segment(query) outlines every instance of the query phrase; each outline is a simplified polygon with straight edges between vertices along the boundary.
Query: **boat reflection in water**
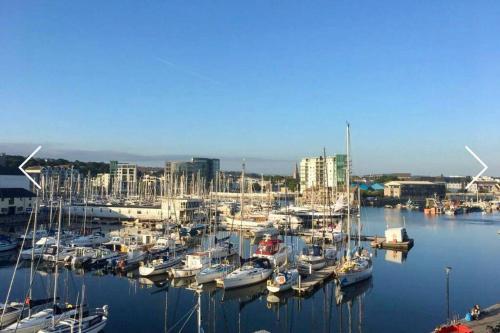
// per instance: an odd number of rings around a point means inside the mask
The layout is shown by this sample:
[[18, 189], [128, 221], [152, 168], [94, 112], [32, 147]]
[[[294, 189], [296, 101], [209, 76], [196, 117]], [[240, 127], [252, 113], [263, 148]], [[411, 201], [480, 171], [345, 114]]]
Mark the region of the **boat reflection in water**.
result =
[[154, 275], [156, 276], [144, 277], [139, 277], [138, 280], [139, 284], [144, 287], [149, 288], [154, 286], [158, 288], [164, 288], [164, 287], [169, 285], [169, 281], [166, 276], [167, 275]]
[[387, 250], [386, 250], [385, 256], [385, 260], [389, 262], [400, 264], [402, 264], [407, 259], [408, 251]]
[[[371, 277], [370, 279], [357, 283], [348, 287], [341, 288], [338, 284], [335, 291], [336, 301], [339, 311], [339, 331], [342, 332], [346, 331], [351, 332], [355, 331], [361, 333], [363, 329], [364, 300], [366, 295], [373, 289], [373, 280]], [[357, 329], [353, 330], [353, 322], [357, 316]], [[347, 306], [347, 318], [344, 317], [344, 306]], [[345, 319], [347, 319], [347, 329], [343, 328]]]
[[240, 302], [240, 306], [247, 304], [259, 298], [266, 293], [267, 289], [267, 284], [264, 280], [264, 282], [253, 285], [246, 287], [237, 288], [233, 289], [225, 289], [221, 301], [224, 302], [229, 301], [236, 300]]

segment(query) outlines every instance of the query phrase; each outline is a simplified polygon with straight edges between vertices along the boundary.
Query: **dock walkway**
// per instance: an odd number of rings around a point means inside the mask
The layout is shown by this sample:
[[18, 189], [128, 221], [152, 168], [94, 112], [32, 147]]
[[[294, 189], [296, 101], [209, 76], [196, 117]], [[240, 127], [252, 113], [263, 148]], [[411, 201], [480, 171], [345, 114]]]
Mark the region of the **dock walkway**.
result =
[[500, 303], [491, 306], [481, 311], [480, 319], [475, 321], [466, 322], [464, 319], [460, 321], [472, 329], [474, 333], [487, 333], [486, 327], [490, 326], [494, 328], [500, 324]]
[[334, 275], [335, 266], [329, 265], [320, 270], [314, 271], [310, 275], [303, 279], [300, 279], [300, 284], [295, 284], [297, 285], [292, 286], [293, 290], [294, 290], [300, 294], [303, 293], [307, 293], [313, 290], [317, 286], [323, 283], [327, 279]]

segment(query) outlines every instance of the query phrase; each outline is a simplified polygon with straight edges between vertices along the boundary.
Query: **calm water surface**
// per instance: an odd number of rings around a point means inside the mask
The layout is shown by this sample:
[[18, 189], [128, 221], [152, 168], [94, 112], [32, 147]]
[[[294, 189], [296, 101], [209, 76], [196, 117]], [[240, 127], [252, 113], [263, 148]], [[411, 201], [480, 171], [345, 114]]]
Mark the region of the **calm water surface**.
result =
[[[334, 282], [329, 282], [308, 297], [300, 298], [291, 293], [280, 296], [279, 302], [269, 302], [265, 284], [227, 292], [209, 286], [202, 294], [202, 324], [205, 332], [251, 332], [262, 329], [275, 332], [428, 332], [446, 319], [445, 266], [451, 266], [450, 285], [450, 305], [452, 314], [462, 314], [475, 303], [485, 307], [500, 301], [500, 235], [496, 234], [500, 227], [500, 214], [427, 217], [422, 213], [374, 208], [367, 208], [362, 211], [364, 226], [362, 233], [368, 235], [382, 235], [386, 226], [401, 226], [404, 218], [409, 235], [415, 239], [415, 245], [405, 258], [399, 253], [382, 250], [374, 251], [374, 270], [372, 279], [343, 292], [337, 290]], [[177, 332], [182, 329], [186, 332], [196, 331], [196, 312], [191, 313], [197, 302], [197, 294], [193, 291], [161, 280], [154, 283], [149, 280], [123, 276], [106, 275], [97, 271], [86, 272], [62, 270], [60, 276], [60, 297], [74, 302], [83, 282], [85, 282], [87, 303], [91, 306], [110, 305], [110, 318], [105, 332]], [[5, 299], [13, 267], [9, 260], [12, 255], [3, 254], [0, 272], [0, 296]], [[52, 271], [38, 271], [35, 286], [35, 296], [44, 297], [51, 291]], [[12, 299], [23, 299], [29, 280], [29, 266], [18, 270]], [[245, 247], [248, 254], [252, 246], [247, 239]]]

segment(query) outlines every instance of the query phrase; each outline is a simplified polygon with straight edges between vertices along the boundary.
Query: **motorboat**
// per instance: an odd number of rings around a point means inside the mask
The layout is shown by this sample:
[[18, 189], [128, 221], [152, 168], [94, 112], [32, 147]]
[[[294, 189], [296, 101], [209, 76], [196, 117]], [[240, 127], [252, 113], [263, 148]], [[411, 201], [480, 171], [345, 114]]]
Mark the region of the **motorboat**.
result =
[[140, 276], [150, 276], [163, 274], [167, 273], [169, 269], [181, 263], [183, 258], [182, 256], [176, 257], [170, 257], [168, 255], [155, 259], [146, 263], [141, 263], [139, 268], [139, 272]]
[[65, 259], [67, 257], [73, 253], [74, 249], [72, 248], [61, 246], [58, 248], [57, 244], [56, 244], [46, 247], [42, 256], [43, 260], [46, 261], [55, 263], [58, 262], [63, 262]]
[[217, 263], [201, 270], [197, 275], [196, 273], [195, 279], [198, 284], [204, 284], [212, 282], [225, 277], [225, 276], [235, 269], [234, 265], [227, 263]]
[[93, 234], [78, 237], [74, 239], [69, 243], [73, 247], [92, 247], [99, 246], [109, 241], [109, 238], [105, 236], [102, 232], [94, 232]]
[[9, 251], [14, 249], [17, 247], [17, 243], [13, 241], [9, 238], [2, 235], [0, 235], [0, 252]]
[[283, 243], [283, 241], [274, 236], [270, 234], [265, 234], [264, 239], [260, 241], [256, 250], [252, 257], [265, 258], [269, 260], [274, 266], [280, 266], [286, 262], [292, 253], [291, 247]]
[[207, 252], [199, 252], [186, 255], [186, 259], [184, 265], [177, 267], [171, 268], [171, 273], [174, 278], [182, 278], [194, 276], [200, 272], [204, 268], [208, 267], [211, 263], [211, 258], [209, 257]]
[[273, 222], [274, 226], [277, 227], [281, 228], [294, 230], [299, 229], [302, 227], [303, 221], [300, 217], [294, 215], [288, 214], [285, 212], [277, 211], [273, 211], [268, 215], [269, 221]]
[[136, 245], [132, 245], [127, 248], [127, 253], [117, 258], [112, 258], [107, 261], [109, 262], [116, 262], [116, 268], [122, 271], [128, 271], [135, 268], [140, 265], [140, 262], [144, 261], [147, 255], [147, 252], [142, 250], [142, 247]]
[[75, 247], [71, 253], [67, 255], [64, 259], [64, 262], [70, 264], [75, 267], [80, 267], [89, 262], [94, 254], [94, 249], [91, 247]]
[[108, 306], [106, 305], [101, 308], [97, 309], [91, 313], [87, 313], [80, 318], [77, 316], [73, 318], [69, 318], [58, 322], [55, 326], [51, 327], [38, 331], [38, 333], [72, 333], [76, 332], [81, 333], [97, 333], [102, 331], [107, 324], [108, 316]]
[[319, 270], [326, 266], [326, 259], [323, 253], [323, 250], [321, 246], [317, 244], [311, 245], [313, 246], [304, 247], [301, 254], [297, 258], [298, 267], [301, 271], [308, 272]]
[[287, 269], [282, 272], [278, 272], [274, 278], [268, 281], [267, 285], [267, 289], [272, 293], [277, 293], [285, 291], [291, 289], [293, 285], [298, 284], [299, 275], [299, 271], [294, 268], [290, 269]]
[[258, 238], [263, 237], [267, 234], [268, 235], [277, 235], [279, 234], [279, 230], [275, 228], [272, 224], [273, 223], [269, 223], [268, 225], [262, 226], [257, 227], [251, 230], [250, 231], [251, 235], [254, 237]]
[[77, 309], [73, 306], [69, 304], [57, 304], [50, 308], [46, 309], [35, 313], [17, 322], [11, 324], [2, 330], [3, 333], [8, 333], [12, 332], [21, 333], [32, 333], [49, 327], [54, 322], [58, 322], [62, 320], [68, 319], [74, 316], [78, 313]]
[[273, 269], [269, 259], [265, 258], [251, 258], [250, 261], [245, 262], [241, 267], [230, 273], [223, 278], [217, 280], [217, 283], [225, 289], [229, 289], [241, 287], [250, 285], [258, 283], [267, 280], [272, 273]]

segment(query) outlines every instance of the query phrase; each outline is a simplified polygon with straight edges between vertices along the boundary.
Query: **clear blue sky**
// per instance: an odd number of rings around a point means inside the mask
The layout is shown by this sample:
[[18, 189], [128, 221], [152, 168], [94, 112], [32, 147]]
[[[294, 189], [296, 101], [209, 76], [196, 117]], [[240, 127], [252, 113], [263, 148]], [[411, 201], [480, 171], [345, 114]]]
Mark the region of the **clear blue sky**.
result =
[[[0, 1], [0, 141], [13, 147], [19, 144], [45, 144], [47, 149], [104, 150], [145, 155], [185, 154], [288, 160], [321, 153], [324, 145], [329, 153], [343, 152], [345, 120], [352, 124], [353, 164], [358, 173], [404, 171], [425, 174], [473, 174], [481, 168], [463, 148], [467, 144], [491, 166], [487, 174], [500, 175], [500, 1], [272, 1]], [[281, 171], [289, 173], [291, 165]]]

